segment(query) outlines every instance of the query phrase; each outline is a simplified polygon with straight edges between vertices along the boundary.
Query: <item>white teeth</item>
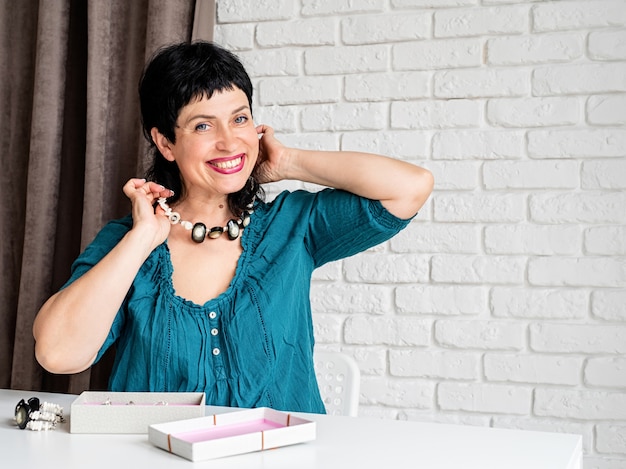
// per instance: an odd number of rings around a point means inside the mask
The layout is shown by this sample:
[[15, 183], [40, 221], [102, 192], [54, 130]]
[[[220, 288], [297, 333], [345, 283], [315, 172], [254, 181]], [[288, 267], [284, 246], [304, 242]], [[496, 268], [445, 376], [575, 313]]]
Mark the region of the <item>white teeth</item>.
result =
[[214, 162], [210, 163], [212, 164], [218, 168], [223, 169], [229, 169], [233, 168], [237, 166], [241, 163], [242, 159], [241, 157], [232, 160], [224, 162]]

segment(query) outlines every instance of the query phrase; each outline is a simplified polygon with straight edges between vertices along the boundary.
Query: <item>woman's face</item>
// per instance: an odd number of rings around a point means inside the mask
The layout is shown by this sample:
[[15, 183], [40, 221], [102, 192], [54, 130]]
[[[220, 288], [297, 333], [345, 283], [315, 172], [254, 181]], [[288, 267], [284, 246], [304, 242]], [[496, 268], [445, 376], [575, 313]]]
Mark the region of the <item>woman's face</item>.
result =
[[180, 110], [175, 129], [176, 143], [168, 142], [169, 151], [161, 152], [169, 161], [176, 161], [181, 174], [186, 193], [190, 194], [194, 192], [203, 191], [215, 196], [227, 195], [242, 190], [253, 170], [259, 153], [259, 139], [256, 131], [247, 97], [243, 91], [235, 87], [232, 89], [214, 93], [210, 99], [203, 97], [188, 104]]

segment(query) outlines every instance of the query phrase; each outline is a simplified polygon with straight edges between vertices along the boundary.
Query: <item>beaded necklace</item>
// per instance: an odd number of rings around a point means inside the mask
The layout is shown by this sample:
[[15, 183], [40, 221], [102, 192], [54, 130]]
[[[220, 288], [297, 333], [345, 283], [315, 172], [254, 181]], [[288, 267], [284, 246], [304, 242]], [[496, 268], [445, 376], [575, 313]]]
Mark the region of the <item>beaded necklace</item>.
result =
[[162, 197], [158, 199], [158, 203], [165, 213], [164, 214], [169, 220], [172, 225], [179, 224], [185, 229], [191, 232], [191, 239], [197, 243], [202, 243], [205, 238], [216, 239], [220, 237], [223, 233], [227, 234], [229, 240], [236, 240], [244, 229], [250, 224], [253, 203], [249, 204], [246, 210], [244, 210], [238, 219], [230, 219], [224, 227], [218, 226], [207, 229], [206, 225], [200, 222], [194, 224], [188, 221], [182, 220], [180, 214], [172, 210], [166, 203], [166, 198]]

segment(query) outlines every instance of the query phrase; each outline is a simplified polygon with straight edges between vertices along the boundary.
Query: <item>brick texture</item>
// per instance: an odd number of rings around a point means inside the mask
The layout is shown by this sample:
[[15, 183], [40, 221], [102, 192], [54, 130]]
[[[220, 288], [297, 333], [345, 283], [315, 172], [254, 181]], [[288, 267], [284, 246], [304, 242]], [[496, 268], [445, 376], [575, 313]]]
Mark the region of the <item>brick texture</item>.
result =
[[[435, 175], [435, 190], [430, 200], [404, 231], [388, 242], [369, 251], [322, 267], [314, 273], [311, 291], [316, 346], [344, 351], [357, 359], [362, 375], [360, 415], [371, 417], [419, 420], [582, 434], [586, 469], [626, 468], [626, 167], [626, 2], [622, 0], [265, 0], [218, 0], [215, 40], [240, 55], [255, 84], [254, 121], [271, 125], [284, 145], [329, 150], [354, 150], [385, 154], [429, 168]], [[319, 189], [294, 180], [268, 186], [268, 199], [283, 189]]]

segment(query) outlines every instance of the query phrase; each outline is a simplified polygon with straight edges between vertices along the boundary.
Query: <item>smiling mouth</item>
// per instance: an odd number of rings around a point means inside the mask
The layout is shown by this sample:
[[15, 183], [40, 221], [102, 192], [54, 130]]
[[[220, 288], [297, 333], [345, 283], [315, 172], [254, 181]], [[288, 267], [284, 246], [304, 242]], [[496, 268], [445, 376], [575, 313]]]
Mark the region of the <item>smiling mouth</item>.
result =
[[237, 158], [232, 160], [220, 162], [213, 162], [209, 163], [219, 168], [222, 169], [230, 169], [235, 167], [241, 164], [242, 159], [243, 158], [239, 157]]
[[215, 169], [221, 172], [229, 172], [234, 170], [237, 171], [242, 166], [243, 162], [243, 155], [242, 155], [232, 158], [209, 161], [208, 164]]

